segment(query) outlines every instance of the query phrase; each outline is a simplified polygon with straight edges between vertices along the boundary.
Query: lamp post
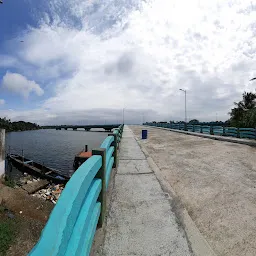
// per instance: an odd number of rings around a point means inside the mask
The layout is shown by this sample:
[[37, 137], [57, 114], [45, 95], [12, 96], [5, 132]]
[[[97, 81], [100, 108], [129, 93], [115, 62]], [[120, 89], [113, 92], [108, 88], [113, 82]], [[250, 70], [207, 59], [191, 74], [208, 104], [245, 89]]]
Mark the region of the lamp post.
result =
[[124, 117], [125, 119], [124, 114], [125, 108], [123, 108], [123, 125], [124, 123]]
[[186, 90], [184, 89], [178, 89], [184, 92], [185, 94], [185, 123], [187, 123], [187, 107], [186, 104], [187, 106], [186, 99]]

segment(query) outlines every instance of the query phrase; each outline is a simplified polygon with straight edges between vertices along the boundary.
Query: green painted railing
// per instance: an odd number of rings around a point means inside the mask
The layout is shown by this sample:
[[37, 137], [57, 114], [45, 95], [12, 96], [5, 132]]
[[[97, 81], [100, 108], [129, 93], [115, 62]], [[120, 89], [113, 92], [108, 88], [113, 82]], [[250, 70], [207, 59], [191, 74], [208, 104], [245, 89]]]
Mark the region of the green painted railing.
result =
[[29, 254], [31, 256], [81, 256], [89, 255], [93, 241], [97, 226], [101, 228], [105, 220], [106, 208], [106, 194], [111, 175], [112, 168], [117, 166], [117, 152], [122, 135], [124, 125], [120, 125], [117, 129], [106, 138], [99, 149], [92, 150], [92, 156], [79, 167], [68, 182], [51, 214], [38, 242]]
[[174, 123], [145, 123], [144, 125], [174, 129], [200, 133], [223, 136], [227, 136], [239, 138], [256, 139], [256, 129], [254, 128], [245, 128], [227, 127], [219, 126], [199, 125], [193, 125], [181, 123], [176, 124]]

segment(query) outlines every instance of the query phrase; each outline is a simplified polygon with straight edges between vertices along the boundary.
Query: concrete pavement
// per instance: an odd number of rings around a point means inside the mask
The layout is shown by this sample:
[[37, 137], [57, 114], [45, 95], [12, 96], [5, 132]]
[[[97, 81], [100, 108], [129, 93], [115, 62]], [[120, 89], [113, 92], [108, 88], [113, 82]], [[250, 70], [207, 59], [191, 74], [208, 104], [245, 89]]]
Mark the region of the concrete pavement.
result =
[[162, 255], [188, 256], [193, 254], [191, 250], [184, 231], [173, 211], [171, 205], [173, 198], [168, 194], [163, 191], [143, 152], [135, 139], [131, 130], [125, 126], [121, 145], [118, 170], [115, 177], [111, 203], [107, 221], [105, 237], [102, 255], [107, 255], [111, 256], [118, 255]]
[[[256, 164], [255, 160], [256, 148], [250, 146], [215, 140], [194, 136], [189, 136], [184, 134], [162, 129], [148, 128], [148, 140], [141, 140], [141, 130], [146, 127], [138, 126], [129, 126], [138, 139], [138, 142], [146, 156], [152, 158], [165, 182], [170, 185], [205, 239], [217, 255], [234, 256], [256, 256], [256, 250], [255, 244], [256, 238], [256, 188], [255, 184], [256, 178]], [[191, 239], [189, 238], [192, 246], [194, 252], [194, 248]], [[206, 253], [202, 256], [210, 254]]]

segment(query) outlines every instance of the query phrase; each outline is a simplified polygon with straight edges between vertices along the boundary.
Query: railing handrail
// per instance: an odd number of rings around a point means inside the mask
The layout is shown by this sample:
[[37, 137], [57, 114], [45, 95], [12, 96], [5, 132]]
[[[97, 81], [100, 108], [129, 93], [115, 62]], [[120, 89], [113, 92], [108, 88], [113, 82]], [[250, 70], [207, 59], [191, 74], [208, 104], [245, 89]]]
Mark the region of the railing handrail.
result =
[[[69, 240], [75, 223], [74, 221], [79, 213], [80, 208], [88, 190], [91, 184], [97, 173], [101, 167], [102, 163], [102, 156], [93, 156], [81, 165], [73, 175], [63, 191], [56, 205], [53, 210], [45, 227], [43, 230], [41, 238], [33, 250], [32, 249], [31, 255], [35, 254], [36, 255], [44, 255], [42, 254], [35, 253], [41, 251], [46, 255], [59, 255], [65, 251], [63, 247]], [[71, 211], [73, 211], [71, 218], [70, 217]], [[75, 204], [76, 208], [72, 208]]]
[[100, 149], [96, 149], [91, 152], [94, 154], [79, 167], [68, 182], [51, 214], [38, 242], [29, 254], [31, 256], [43, 256], [48, 255], [55, 256], [66, 255], [64, 256], [77, 255], [89, 255], [97, 224], [100, 228], [102, 226], [105, 218], [106, 202], [106, 193], [111, 175], [111, 169], [117, 165], [117, 150], [123, 130], [123, 125], [120, 125], [117, 130], [108, 136], [103, 142]]

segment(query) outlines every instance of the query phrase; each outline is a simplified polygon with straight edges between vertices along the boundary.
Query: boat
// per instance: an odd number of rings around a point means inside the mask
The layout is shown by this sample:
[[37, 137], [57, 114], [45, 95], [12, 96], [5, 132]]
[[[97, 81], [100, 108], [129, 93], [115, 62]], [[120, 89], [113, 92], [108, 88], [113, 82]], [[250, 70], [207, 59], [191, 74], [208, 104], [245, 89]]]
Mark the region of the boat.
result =
[[60, 173], [60, 171], [47, 167], [41, 164], [17, 154], [7, 154], [7, 161], [20, 171], [24, 173], [27, 173], [33, 176], [48, 180], [56, 184], [66, 184], [69, 180], [71, 176], [64, 174]]
[[92, 156], [92, 152], [91, 151], [87, 151], [87, 147], [86, 149], [80, 152], [76, 155], [75, 156], [73, 164], [73, 168], [74, 172], [87, 160]]

